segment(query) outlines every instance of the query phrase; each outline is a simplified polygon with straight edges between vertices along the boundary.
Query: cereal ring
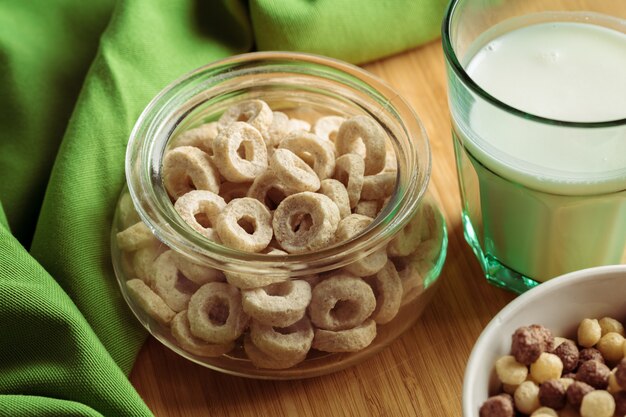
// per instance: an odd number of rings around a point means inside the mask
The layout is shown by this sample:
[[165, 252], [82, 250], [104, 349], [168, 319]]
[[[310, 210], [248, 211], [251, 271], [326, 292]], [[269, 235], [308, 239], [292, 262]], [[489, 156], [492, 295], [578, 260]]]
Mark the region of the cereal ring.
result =
[[311, 320], [318, 328], [335, 331], [349, 329], [359, 325], [373, 313], [376, 307], [376, 299], [372, 289], [364, 280], [347, 273], [340, 273], [322, 281], [313, 288], [311, 302], [309, 306], [309, 316]]
[[391, 195], [395, 187], [397, 176], [396, 172], [385, 172], [374, 175], [369, 175], [364, 177], [361, 193], [361, 199], [368, 200], [376, 200], [383, 199]]
[[140, 279], [130, 279], [126, 284], [129, 295], [135, 300], [142, 310], [159, 323], [167, 326], [175, 316], [175, 312], [170, 309], [163, 299], [154, 292]]
[[311, 167], [310, 167], [294, 153], [286, 149], [279, 148], [275, 150], [270, 160], [269, 165], [278, 180], [287, 188], [295, 192], [308, 191], [317, 191], [320, 187], [320, 180]]
[[425, 279], [434, 266], [431, 262], [419, 259], [414, 260], [412, 259], [405, 265], [396, 265], [397, 270], [403, 286], [403, 295], [401, 305], [401, 307], [413, 300], [424, 291]]
[[389, 150], [386, 154], [385, 165], [383, 172], [397, 172], [398, 168], [398, 165], [396, 156], [394, 151], [393, 150]]
[[120, 229], [125, 229], [141, 221], [132, 201], [130, 194], [124, 193], [120, 198], [117, 209], [118, 224], [120, 225]]
[[[387, 261], [386, 248], [381, 248], [350, 264], [345, 267], [348, 272], [361, 277], [374, 275], [384, 267]], [[340, 221], [335, 236], [337, 241], [345, 241], [357, 235], [373, 222], [371, 218], [357, 214], [351, 214]]]
[[322, 248], [332, 242], [340, 219], [339, 209], [333, 201], [324, 195], [310, 192], [304, 192], [288, 196], [282, 201], [274, 212], [273, 224], [274, 236], [283, 249], [290, 253], [301, 253]]
[[315, 329], [312, 347], [320, 351], [329, 352], [355, 352], [363, 349], [370, 345], [376, 336], [376, 324], [373, 320], [369, 319], [356, 327], [344, 330], [334, 331], [319, 329]]
[[175, 264], [173, 256], [174, 252], [169, 250], [159, 256], [154, 263], [153, 269], [152, 286], [154, 290], [166, 303], [173, 311], [178, 312], [186, 309], [192, 294], [198, 289], [198, 285], [181, 274]]
[[207, 190], [218, 194], [220, 187], [220, 179], [218, 171], [208, 155], [200, 149], [190, 146], [181, 146], [168, 151], [164, 156], [162, 169], [163, 183], [168, 193], [173, 199], [177, 199], [192, 190]]
[[288, 128], [290, 132], [297, 131], [303, 131], [308, 132], [311, 128], [311, 124], [304, 120], [299, 119], [295, 118], [292, 118], [288, 120]]
[[403, 292], [402, 282], [392, 262], [388, 261], [380, 271], [373, 276], [365, 280], [373, 287], [376, 298], [376, 307], [371, 318], [378, 324], [385, 324], [391, 321], [397, 314], [401, 304]]
[[357, 115], [346, 120], [340, 127], [335, 142], [337, 153], [343, 155], [352, 152], [354, 144], [360, 137], [365, 146], [366, 152], [364, 160], [365, 166], [364, 175], [370, 175], [377, 174], [385, 168], [386, 154], [385, 132], [373, 118], [362, 115]]
[[341, 182], [345, 186], [348, 193], [350, 203], [350, 207], [355, 207], [359, 201], [364, 178], [364, 165], [363, 158], [356, 154], [345, 154], [336, 159], [334, 178]]
[[242, 291], [242, 303], [244, 312], [257, 321], [268, 326], [286, 327], [301, 319], [304, 315], [307, 307], [311, 300], [311, 288], [307, 281], [301, 280], [288, 280], [260, 288], [251, 289]]
[[346, 120], [344, 117], [336, 116], [326, 116], [318, 119], [315, 124], [313, 128], [313, 132], [320, 138], [334, 143], [337, 134], [342, 123]]
[[413, 216], [409, 222], [402, 228], [390, 242], [387, 247], [388, 256], [407, 256], [415, 252], [421, 242], [426, 227], [423, 214], [422, 215], [424, 204]]
[[277, 146], [284, 137], [288, 135], [290, 131], [288, 121], [289, 123], [289, 117], [285, 113], [277, 111], [273, 111], [273, 117], [272, 122], [269, 128], [268, 133], [269, 138], [268, 147], [273, 147]]
[[153, 273], [153, 265], [158, 256], [168, 249], [167, 246], [158, 241], [159, 242], [139, 249], [133, 254], [132, 263], [134, 272], [136, 276], [149, 285], [151, 284]]
[[315, 172], [321, 181], [332, 176], [335, 169], [335, 156], [331, 145], [321, 140], [314, 134], [303, 131], [296, 131], [291, 133], [280, 142], [279, 148], [290, 150], [304, 161], [308, 163]]
[[217, 122], [209, 122], [201, 125], [197, 127], [183, 132], [176, 137], [172, 142], [171, 149], [183, 146], [193, 146], [200, 149], [210, 156], [214, 155], [213, 154], [212, 142], [218, 133], [218, 126]]
[[306, 358], [306, 354], [302, 356], [284, 357], [277, 357], [267, 354], [257, 347], [253, 342], [250, 335], [246, 334], [244, 338], [244, 349], [248, 357], [254, 366], [259, 368], [274, 369], [283, 369], [290, 368], [301, 362]]
[[349, 197], [345, 186], [340, 182], [334, 179], [324, 179], [321, 183], [318, 192], [327, 196], [336, 204], [339, 209], [340, 215], [342, 219], [351, 214]]
[[220, 196], [228, 203], [236, 198], [242, 198], [247, 196], [248, 191], [253, 183], [237, 183], [225, 182], [221, 184]]
[[285, 281], [289, 279], [289, 274], [278, 272], [270, 274], [266, 273], [262, 274], [252, 274], [226, 271], [224, 274], [228, 283], [243, 290], [258, 288]]
[[250, 337], [255, 346], [268, 355], [273, 355], [282, 359], [295, 357], [304, 358], [310, 349], [314, 335], [313, 328], [308, 318], [305, 316], [299, 320], [292, 324], [277, 331], [274, 327], [264, 324], [252, 319], [250, 326]]
[[273, 112], [265, 102], [261, 100], [248, 100], [234, 105], [228, 108], [222, 115], [218, 121], [218, 129], [221, 131], [225, 130], [234, 124], [244, 122], [257, 130], [264, 138], [268, 137], [270, 127], [273, 121]]
[[275, 174], [270, 170], [268, 170], [255, 179], [247, 193], [248, 197], [256, 199], [266, 205], [269, 209], [273, 210], [288, 196], [293, 194], [293, 192], [279, 182]]
[[229, 352], [234, 348], [234, 342], [229, 342], [225, 344], [214, 344], [208, 343], [196, 337], [191, 333], [190, 326], [187, 314], [187, 309], [178, 313], [171, 322], [171, 329], [172, 335], [178, 343], [180, 347], [186, 351], [198, 356], [205, 357], [216, 357]]
[[272, 217], [269, 211], [262, 203], [257, 200], [252, 198], [244, 197], [245, 198], [235, 199], [228, 203], [217, 218], [215, 229], [221, 240], [224, 245], [239, 250], [249, 252], [258, 252], [265, 248], [270, 242], [272, 238], [272, 230], [271, 221]]
[[235, 122], [220, 132], [213, 142], [213, 148], [214, 152], [213, 161], [221, 174], [227, 181], [238, 183], [252, 181], [266, 170], [268, 165], [268, 158], [266, 145], [259, 131], [253, 127], [243, 122]]
[[204, 285], [192, 295], [188, 308], [188, 316], [191, 332], [195, 336], [209, 343], [224, 344], [235, 340], [243, 333], [248, 324], [249, 318], [243, 311], [240, 292], [237, 288], [226, 283], [218, 282], [212, 282]]
[[354, 209], [354, 213], [372, 218], [377, 217], [379, 210], [379, 205], [380, 205], [378, 201], [372, 201], [362, 200], [357, 203]]
[[188, 258], [184, 253], [173, 252], [173, 260], [177, 268], [185, 277], [199, 285], [202, 285], [209, 282], [213, 282], [224, 281], [224, 276], [222, 272], [216, 269], [204, 266], [197, 263]]
[[174, 206], [176, 210], [185, 222], [198, 232], [209, 239], [215, 241], [219, 241], [217, 233], [214, 229], [219, 215], [226, 206], [226, 204], [221, 196], [209, 191], [194, 190], [184, 195], [177, 200]]
[[123, 251], [134, 251], [158, 242], [158, 241], [154, 236], [149, 228], [144, 223], [140, 221], [120, 232], [116, 233], [116, 239], [119, 249]]

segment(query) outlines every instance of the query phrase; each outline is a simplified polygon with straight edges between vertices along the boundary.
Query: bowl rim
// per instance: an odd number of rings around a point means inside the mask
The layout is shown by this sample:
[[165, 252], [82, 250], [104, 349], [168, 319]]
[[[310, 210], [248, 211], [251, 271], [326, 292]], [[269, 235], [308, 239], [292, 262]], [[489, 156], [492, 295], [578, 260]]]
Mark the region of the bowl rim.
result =
[[482, 363], [479, 352], [484, 351], [485, 347], [489, 342], [493, 334], [501, 324], [506, 321], [508, 317], [514, 315], [531, 300], [545, 293], [556, 291], [565, 286], [577, 283], [593, 277], [610, 276], [617, 273], [626, 273], [626, 264], [619, 264], [587, 268], [571, 272], [554, 278], [537, 286], [522, 294], [509, 303], [504, 307], [494, 316], [483, 330], [474, 345], [468, 359], [463, 378], [462, 397], [462, 403], [463, 417], [478, 417], [473, 413], [475, 405], [470, 395], [474, 388], [472, 376], [478, 372]]

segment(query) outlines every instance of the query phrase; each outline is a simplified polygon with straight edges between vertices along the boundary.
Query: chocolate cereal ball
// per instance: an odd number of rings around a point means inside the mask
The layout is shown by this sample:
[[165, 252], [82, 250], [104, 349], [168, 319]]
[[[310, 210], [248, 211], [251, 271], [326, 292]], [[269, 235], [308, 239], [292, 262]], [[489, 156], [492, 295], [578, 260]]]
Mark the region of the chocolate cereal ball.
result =
[[549, 407], [556, 410], [562, 409], [566, 403], [566, 388], [558, 379], [551, 379], [542, 383], [539, 388], [539, 401], [542, 406]]
[[608, 382], [611, 371], [606, 365], [595, 360], [591, 360], [584, 363], [580, 366], [576, 375], [576, 380], [587, 383], [596, 389], [606, 389], [608, 385]]
[[514, 417], [513, 398], [508, 394], [501, 394], [489, 398], [481, 407], [479, 411], [479, 417]]
[[616, 381], [618, 384], [622, 389], [626, 389], [626, 358], [621, 360], [617, 367], [616, 366], [615, 375]]
[[516, 330], [512, 336], [512, 342], [511, 353], [520, 364], [529, 365], [536, 361], [543, 352], [552, 350], [554, 339], [550, 331], [544, 327], [539, 325], [532, 325], [527, 327], [521, 327]]
[[590, 360], [595, 360], [601, 363], [605, 363], [604, 357], [602, 355], [600, 351], [594, 348], [585, 348], [579, 351], [579, 360], [578, 364], [579, 366], [586, 362]]
[[615, 404], [615, 413], [616, 415], [621, 417], [626, 415], [626, 391], [621, 391], [614, 394]]
[[567, 402], [573, 406], [573, 407], [578, 408], [582, 402], [582, 398], [589, 392], [594, 391], [593, 387], [583, 382], [576, 381], [568, 387], [566, 392]]
[[566, 339], [555, 349], [553, 353], [560, 358], [563, 364], [563, 372], [567, 374], [568, 373], [574, 371], [578, 367], [579, 355], [579, 349], [573, 341]]

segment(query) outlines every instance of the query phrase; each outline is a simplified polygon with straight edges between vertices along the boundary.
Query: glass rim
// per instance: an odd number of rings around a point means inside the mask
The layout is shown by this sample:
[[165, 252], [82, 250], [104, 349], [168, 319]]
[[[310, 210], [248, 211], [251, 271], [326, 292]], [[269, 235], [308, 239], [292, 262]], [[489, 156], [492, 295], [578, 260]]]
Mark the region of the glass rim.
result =
[[626, 126], [626, 117], [620, 119], [598, 122], [580, 122], [560, 120], [541, 116], [521, 110], [505, 103], [487, 92], [476, 83], [469, 75], [461, 64], [453, 47], [450, 34], [451, 22], [459, 3], [468, 0], [452, 0], [448, 3], [442, 24], [442, 42], [444, 55], [450, 67], [463, 83], [474, 93], [491, 104], [502, 110], [519, 117], [544, 124], [555, 126], [577, 128], [607, 128], [621, 126]]
[[[427, 134], [418, 116], [407, 102], [391, 87], [384, 81], [359, 67], [334, 59], [312, 54], [281, 52], [258, 52], [242, 54], [215, 61], [188, 73], [169, 84], [155, 96], [140, 115], [130, 136], [126, 158], [126, 179], [131, 196], [141, 219], [159, 239], [176, 251], [183, 253], [206, 264], [219, 264], [220, 268], [229, 271], [242, 272], [252, 269], [288, 270], [296, 276], [300, 272], [310, 274], [312, 267], [320, 272], [337, 268], [353, 261], [351, 257], [363, 252], [371, 253], [393, 236], [408, 222], [417, 209], [428, 187], [431, 171], [431, 153]], [[268, 61], [312, 64], [328, 70], [337, 71], [353, 84], [343, 84], [356, 91], [355, 84], [370, 90], [370, 96], [384, 111], [392, 113], [400, 124], [410, 148], [409, 162], [417, 157], [423, 166], [421, 175], [414, 175], [410, 172], [398, 173], [398, 185], [403, 179], [409, 181], [402, 190], [396, 187], [389, 203], [367, 229], [347, 241], [318, 250], [301, 254], [271, 255], [240, 251], [215, 243], [194, 232], [190, 234], [187, 225], [171, 224], [165, 227], [153, 218], [155, 208], [159, 216], [163, 216], [158, 205], [150, 204], [150, 212], [141, 204], [145, 189], [150, 187], [145, 172], [138, 175], [134, 171], [134, 156], [148, 155], [145, 150], [150, 138], [145, 135], [145, 130], [157, 122], [161, 108], [168, 105], [173, 94], [200, 75], [232, 65], [257, 63], [261, 64]], [[221, 79], [236, 76], [231, 70], [227, 74], [207, 76]], [[409, 116], [411, 120], [400, 119], [400, 112], [404, 117]], [[306, 267], [293, 269], [294, 264]], [[418, 146], [423, 153], [418, 156]]]

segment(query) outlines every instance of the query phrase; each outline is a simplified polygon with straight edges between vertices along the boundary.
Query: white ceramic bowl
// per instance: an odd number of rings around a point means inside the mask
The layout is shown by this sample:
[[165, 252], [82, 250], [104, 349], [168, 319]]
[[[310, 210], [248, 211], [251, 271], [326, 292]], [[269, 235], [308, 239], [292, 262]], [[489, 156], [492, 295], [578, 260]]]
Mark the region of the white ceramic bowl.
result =
[[550, 329], [555, 336], [575, 337], [577, 326], [584, 317], [599, 318], [606, 316], [614, 317], [623, 323], [626, 319], [626, 265], [616, 265], [592, 268], [574, 272], [555, 278], [532, 289], [518, 297], [499, 312], [486, 327], [478, 339], [472, 351], [465, 371], [462, 400], [464, 417], [478, 417], [479, 408], [491, 393], [495, 392], [499, 385], [495, 374], [494, 363], [499, 357], [510, 353], [511, 343], [511, 336], [518, 327], [533, 324], [540, 324]]

